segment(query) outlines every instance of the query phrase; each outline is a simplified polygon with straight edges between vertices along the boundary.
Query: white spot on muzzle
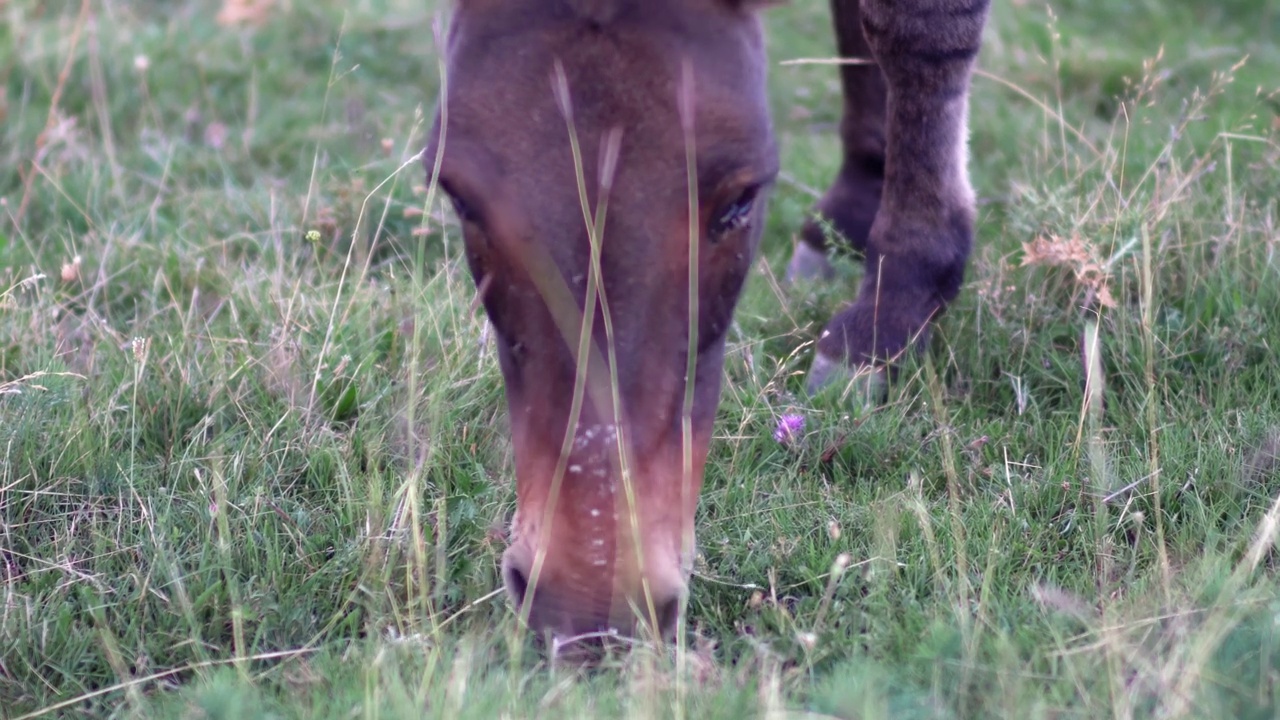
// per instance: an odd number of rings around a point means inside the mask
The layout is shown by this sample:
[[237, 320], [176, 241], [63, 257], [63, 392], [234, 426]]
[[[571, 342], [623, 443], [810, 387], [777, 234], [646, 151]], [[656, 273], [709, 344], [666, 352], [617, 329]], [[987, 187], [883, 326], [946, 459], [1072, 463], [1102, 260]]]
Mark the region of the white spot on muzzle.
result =
[[618, 512], [615, 506], [617, 476], [619, 472], [617, 443], [619, 435], [614, 424], [595, 424], [580, 428], [572, 444], [571, 457], [566, 459], [568, 475], [578, 477], [579, 489], [587, 494], [579, 497], [579, 511], [586, 515], [581, 521], [587, 544], [580, 549], [582, 561], [595, 568], [607, 568], [614, 560], [608, 541], [612, 536], [614, 525], [605, 519], [611, 517], [616, 522]]

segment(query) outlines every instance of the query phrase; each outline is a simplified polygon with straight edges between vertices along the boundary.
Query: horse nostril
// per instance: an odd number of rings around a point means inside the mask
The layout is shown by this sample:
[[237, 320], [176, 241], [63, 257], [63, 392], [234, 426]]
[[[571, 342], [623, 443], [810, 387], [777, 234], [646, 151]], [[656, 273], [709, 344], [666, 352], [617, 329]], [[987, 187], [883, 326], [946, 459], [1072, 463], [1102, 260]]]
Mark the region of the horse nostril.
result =
[[522, 607], [528, 588], [528, 580], [524, 571], [518, 567], [508, 553], [503, 560], [502, 572], [505, 588], [517, 609]]
[[658, 635], [664, 639], [674, 637], [681, 610], [681, 598], [679, 594], [667, 600], [656, 604], [655, 609], [657, 624]]

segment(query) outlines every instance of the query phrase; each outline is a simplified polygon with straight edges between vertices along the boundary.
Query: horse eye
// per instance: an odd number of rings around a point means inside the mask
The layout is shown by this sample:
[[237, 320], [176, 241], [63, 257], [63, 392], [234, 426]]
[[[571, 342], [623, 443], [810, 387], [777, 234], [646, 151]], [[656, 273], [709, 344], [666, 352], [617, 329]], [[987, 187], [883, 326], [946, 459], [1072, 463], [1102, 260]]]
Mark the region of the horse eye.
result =
[[709, 227], [709, 238], [714, 242], [728, 233], [744, 228], [749, 224], [759, 186], [752, 186], [743, 191], [737, 198], [722, 209]]

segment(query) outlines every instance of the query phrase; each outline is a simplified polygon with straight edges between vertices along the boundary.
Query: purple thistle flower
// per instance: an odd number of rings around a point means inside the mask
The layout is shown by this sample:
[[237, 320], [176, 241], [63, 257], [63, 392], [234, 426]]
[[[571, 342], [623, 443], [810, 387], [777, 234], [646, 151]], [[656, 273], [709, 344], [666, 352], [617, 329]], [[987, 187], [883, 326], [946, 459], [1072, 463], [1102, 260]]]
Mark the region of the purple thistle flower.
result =
[[787, 447], [800, 438], [804, 431], [805, 423], [805, 419], [803, 415], [791, 413], [793, 414], [785, 414], [780, 418], [774, 433], [774, 440]]

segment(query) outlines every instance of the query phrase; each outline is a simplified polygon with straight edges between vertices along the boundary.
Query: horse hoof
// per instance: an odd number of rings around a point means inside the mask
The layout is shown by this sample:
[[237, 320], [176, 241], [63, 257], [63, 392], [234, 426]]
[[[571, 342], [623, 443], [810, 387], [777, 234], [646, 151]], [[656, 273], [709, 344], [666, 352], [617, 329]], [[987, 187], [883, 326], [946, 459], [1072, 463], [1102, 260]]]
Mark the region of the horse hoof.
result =
[[888, 381], [886, 368], [867, 365], [852, 367], [841, 359], [832, 357], [819, 351], [815, 355], [806, 379], [806, 389], [811, 396], [830, 390], [840, 393], [841, 400], [849, 400], [865, 409], [878, 405], [887, 397]]
[[793, 284], [798, 281], [819, 280], [831, 280], [835, 274], [835, 270], [824, 252], [815, 249], [804, 242], [797, 242], [792, 257], [787, 267], [785, 279], [788, 284]]

